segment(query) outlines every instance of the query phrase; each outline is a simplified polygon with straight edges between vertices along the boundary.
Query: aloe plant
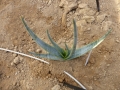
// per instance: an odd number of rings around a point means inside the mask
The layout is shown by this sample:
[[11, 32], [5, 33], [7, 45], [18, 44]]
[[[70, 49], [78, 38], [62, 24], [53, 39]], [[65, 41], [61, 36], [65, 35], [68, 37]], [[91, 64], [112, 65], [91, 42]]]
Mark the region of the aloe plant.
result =
[[80, 48], [76, 49], [77, 41], [77, 36], [78, 38], [77, 33], [77, 28], [75, 20], [73, 18], [74, 32], [74, 40], [72, 48], [69, 48], [65, 42], [65, 49], [61, 48], [51, 37], [47, 29], [47, 35], [49, 39], [52, 44], [52, 46], [46, 43], [39, 38], [38, 37], [28, 26], [25, 21], [23, 17], [21, 18], [24, 25], [26, 29], [29, 33], [33, 40], [35, 40], [36, 43], [46, 51], [49, 53], [45, 54], [41, 54], [33, 52], [31, 52], [31, 54], [42, 58], [45, 58], [53, 60], [59, 60], [64, 61], [73, 59], [81, 56], [90, 51], [99, 45], [106, 37], [110, 32], [112, 30], [110, 30], [103, 36], [97, 40], [86, 45]]

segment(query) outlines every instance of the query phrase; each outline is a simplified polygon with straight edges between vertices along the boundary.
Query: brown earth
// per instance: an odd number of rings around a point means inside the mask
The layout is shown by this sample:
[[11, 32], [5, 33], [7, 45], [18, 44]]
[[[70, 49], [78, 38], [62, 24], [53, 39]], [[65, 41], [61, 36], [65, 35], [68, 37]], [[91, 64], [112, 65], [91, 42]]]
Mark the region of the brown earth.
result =
[[[26, 31], [20, 19], [21, 16], [24, 16], [26, 21], [33, 31], [43, 40], [48, 43], [49, 43], [46, 33], [47, 28], [49, 30], [51, 35], [56, 42], [63, 47], [65, 40], [70, 47], [72, 44], [72, 39], [73, 34], [72, 27], [72, 20], [74, 17], [77, 23], [79, 39], [78, 40], [78, 47], [88, 44], [88, 43], [97, 39], [106, 33], [109, 28], [112, 28], [112, 32], [105, 40], [105, 41], [92, 51], [89, 63], [85, 66], [84, 64], [88, 54], [85, 55], [70, 61], [65, 61], [65, 62], [46, 60], [50, 63], [49, 65], [36, 60], [25, 57], [15, 54], [3, 51], [0, 51], [0, 90], [73, 90], [68, 87], [63, 85], [64, 81], [68, 83], [80, 87], [75, 82], [66, 75], [65, 75], [63, 71], [67, 71], [71, 74], [78, 80], [89, 90], [120, 90], [120, 45], [119, 47], [120, 39], [120, 23], [119, 25], [120, 19], [120, 0], [100, 0], [100, 13], [97, 12], [95, 0], [77, 0], [77, 2], [73, 2], [76, 0], [65, 0], [63, 8], [59, 7], [61, 0], [0, 0], [0, 48], [6, 48], [24, 53], [29, 54], [28, 51], [32, 51], [34, 52], [41, 51], [41, 49], [44, 54], [44, 50], [40, 47], [34, 42]], [[65, 6], [68, 1], [68, 6], [72, 4], [76, 4], [75, 8], [74, 10], [70, 10], [66, 17], [67, 18], [63, 17], [65, 12]], [[68, 28], [62, 28], [62, 18], [65, 18], [66, 23], [64, 23]], [[16, 58], [20, 61], [15, 65], [13, 64]]]

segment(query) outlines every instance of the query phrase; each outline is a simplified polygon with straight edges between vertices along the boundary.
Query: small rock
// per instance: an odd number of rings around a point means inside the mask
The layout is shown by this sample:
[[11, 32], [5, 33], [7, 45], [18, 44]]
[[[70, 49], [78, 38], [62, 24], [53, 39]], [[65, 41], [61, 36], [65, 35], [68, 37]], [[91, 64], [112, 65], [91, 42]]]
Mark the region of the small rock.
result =
[[47, 4], [50, 5], [52, 2], [52, 0], [49, 0]]
[[89, 67], [92, 65], [89, 63], [86, 65]]
[[56, 85], [50, 90], [60, 90], [60, 85]]
[[89, 90], [93, 90], [93, 87], [92, 86], [88, 86]]
[[37, 49], [36, 52], [38, 53], [42, 53], [42, 50], [41, 49]]
[[103, 30], [107, 31], [110, 27], [112, 25], [112, 21], [105, 21], [107, 22], [103, 22], [102, 25]]
[[95, 59], [90, 59], [90, 63], [93, 64], [95, 63]]
[[10, 76], [7, 76], [7, 78], [10, 78]]
[[78, 0], [78, 4], [82, 3], [80, 2], [82, 1]]
[[116, 43], [119, 43], [120, 41], [120, 39], [119, 41], [117, 38]]
[[11, 66], [15, 66], [16, 65], [12, 62], [11, 61]]
[[59, 7], [64, 7], [64, 5], [65, 5], [69, 2], [66, 0], [61, 0], [60, 5], [59, 3]]
[[71, 23], [67, 23], [67, 27], [70, 27], [71, 25]]
[[91, 16], [95, 15], [96, 11], [91, 9], [89, 10], [87, 10], [86, 15]]
[[79, 12], [80, 15], [86, 15], [86, 13], [91, 9], [89, 8], [83, 8], [85, 9], [80, 9]]
[[94, 78], [95, 82], [97, 79], [95, 76]]
[[13, 54], [13, 57], [17, 57], [18, 54]]
[[117, 10], [119, 13], [120, 9], [120, 2], [117, 6]]
[[80, 25], [84, 26], [87, 25], [87, 24], [85, 20], [80, 20], [76, 22], [77, 27], [78, 26], [82, 26]]
[[108, 14], [104, 14], [102, 15], [98, 15], [96, 19], [96, 21], [100, 23], [104, 21], [104, 20], [107, 15]]
[[80, 15], [79, 12], [75, 12], [75, 15], [78, 16]]
[[107, 64], [107, 67], [111, 66], [109, 65], [111, 64]]
[[13, 61], [14, 64], [16, 65], [20, 63], [20, 61], [19, 57], [15, 57], [15, 59]]
[[78, 5], [78, 8], [82, 9], [88, 7], [88, 5], [84, 3], [82, 3]]
[[23, 60], [23, 57], [19, 56], [20, 62]]
[[32, 49], [28, 49], [28, 52], [32, 52]]
[[82, 15], [92, 16], [96, 14], [96, 11], [88, 7], [84, 8], [79, 10], [79, 14]]
[[67, 22], [71, 21], [70, 20], [70, 18], [67, 18]]
[[87, 31], [90, 31], [91, 29], [92, 28], [87, 28]]
[[85, 16], [82, 18], [86, 20], [86, 22], [91, 23], [96, 20], [95, 19], [93, 16]]
[[92, 79], [96, 80], [100, 78], [100, 76], [98, 75], [96, 76]]
[[17, 72], [14, 74], [17, 75], [19, 73]]

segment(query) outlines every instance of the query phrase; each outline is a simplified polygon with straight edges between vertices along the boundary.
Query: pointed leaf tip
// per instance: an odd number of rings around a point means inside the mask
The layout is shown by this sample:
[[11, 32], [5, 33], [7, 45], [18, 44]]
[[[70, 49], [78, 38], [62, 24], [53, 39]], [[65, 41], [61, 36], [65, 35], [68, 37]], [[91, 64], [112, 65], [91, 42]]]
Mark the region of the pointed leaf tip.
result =
[[34, 34], [34, 33], [28, 26], [23, 17], [22, 16], [22, 21], [26, 29], [30, 35], [33, 39], [34, 41], [35, 39], [35, 42], [45, 50], [54, 55], [59, 56], [60, 55], [58, 51], [53, 47], [43, 41], [39, 38], [38, 38], [36, 34]]
[[75, 55], [74, 53], [70, 59], [73, 59], [83, 55], [89, 51], [96, 47], [103, 41], [104, 41], [104, 40], [108, 35], [111, 31], [111, 28], [107, 33], [97, 40], [86, 45], [81, 48], [80, 48], [75, 51]]
[[64, 50], [58, 45], [57, 44], [51, 37], [48, 30], [47, 31], [47, 35], [50, 41], [56, 50], [61, 54], [61, 52]]
[[72, 49], [68, 57], [69, 58], [75, 53], [76, 49], [77, 41], [77, 36], [78, 38], [77, 33], [77, 28], [75, 20], [73, 19], [74, 31], [74, 40]]

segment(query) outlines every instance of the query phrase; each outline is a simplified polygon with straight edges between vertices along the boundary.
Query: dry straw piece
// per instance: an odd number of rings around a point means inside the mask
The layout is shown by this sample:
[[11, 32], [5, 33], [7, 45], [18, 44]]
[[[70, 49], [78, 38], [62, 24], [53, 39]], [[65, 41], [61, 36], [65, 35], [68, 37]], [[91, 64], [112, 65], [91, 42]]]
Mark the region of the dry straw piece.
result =
[[50, 63], [39, 58], [34, 57], [23, 53], [17, 52], [12, 50], [1, 48], [0, 49], [1, 50], [13, 53], [17, 54], [28, 57], [34, 59], [38, 60], [47, 64], [48, 64]]

